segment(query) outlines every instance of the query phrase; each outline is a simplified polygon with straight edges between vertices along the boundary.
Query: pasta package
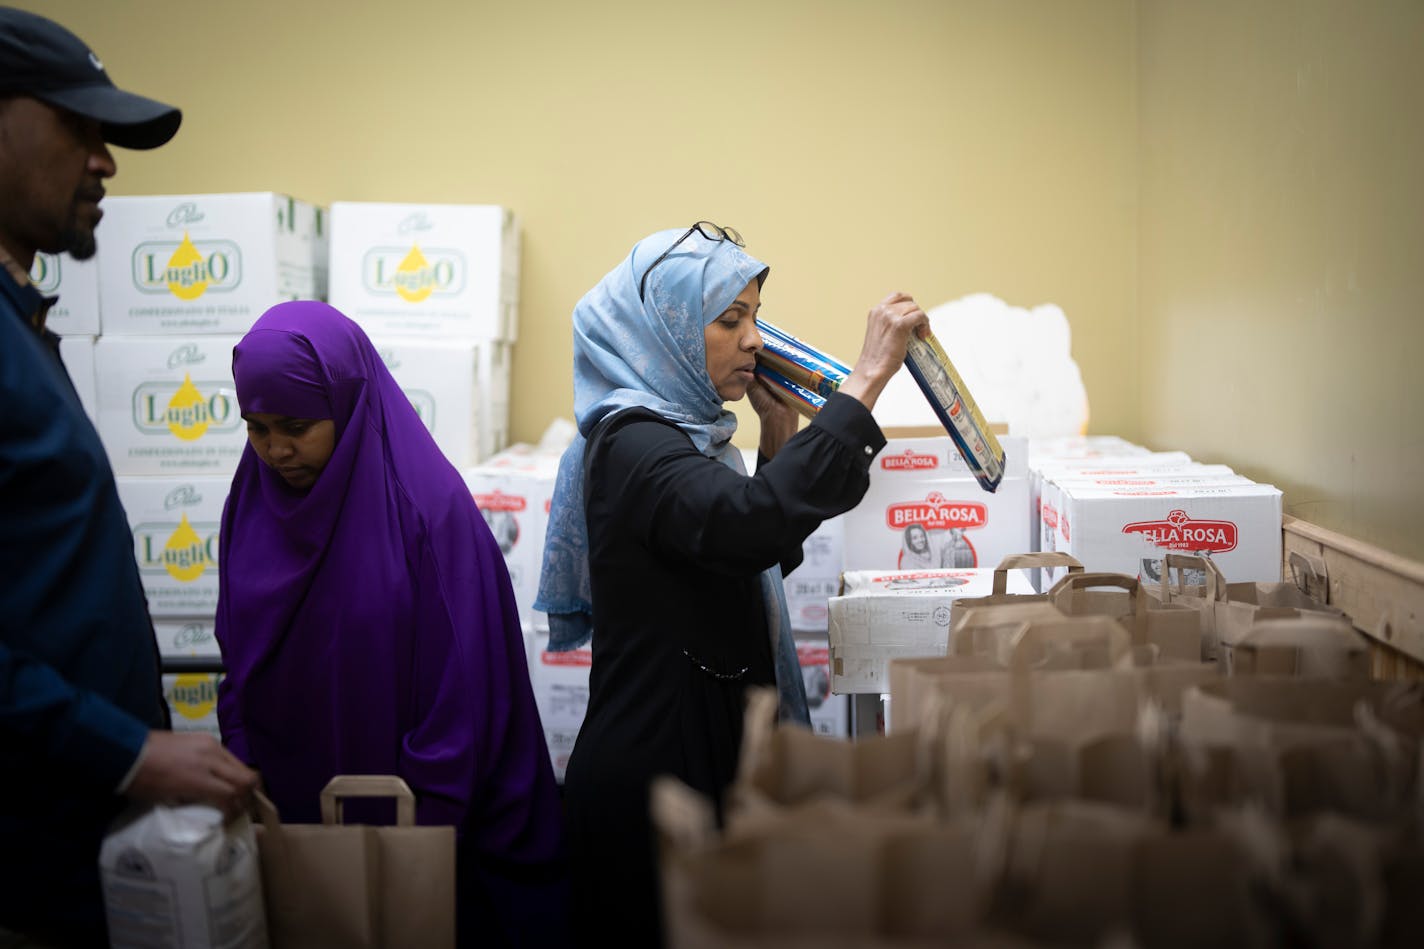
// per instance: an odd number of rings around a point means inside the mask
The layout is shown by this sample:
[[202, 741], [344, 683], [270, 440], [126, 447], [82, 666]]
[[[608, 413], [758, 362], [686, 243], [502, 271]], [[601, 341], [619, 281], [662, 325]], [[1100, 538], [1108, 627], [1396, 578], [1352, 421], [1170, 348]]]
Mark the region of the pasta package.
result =
[[[1005, 474], [1005, 453], [937, 339], [931, 333], [923, 340], [912, 336], [907, 349], [906, 366], [981, 487], [993, 493]], [[773, 393], [806, 417], [813, 418], [850, 374], [850, 367], [761, 319], [756, 322], [764, 344], [757, 354], [757, 375], [767, 382]]]
[[948, 357], [934, 335], [930, 332], [924, 340], [911, 336], [907, 350], [906, 365], [915, 380], [981, 486], [987, 491], [994, 492], [1003, 478], [1005, 467], [1005, 453]]

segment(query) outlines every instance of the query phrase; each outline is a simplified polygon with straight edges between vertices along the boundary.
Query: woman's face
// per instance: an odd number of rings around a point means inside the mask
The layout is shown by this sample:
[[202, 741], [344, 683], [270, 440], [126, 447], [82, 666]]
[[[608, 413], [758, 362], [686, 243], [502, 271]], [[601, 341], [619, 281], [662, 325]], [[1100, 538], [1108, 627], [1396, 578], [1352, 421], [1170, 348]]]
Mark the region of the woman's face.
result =
[[912, 525], [906, 528], [906, 538], [909, 548], [916, 553], [924, 553], [928, 551], [929, 547], [927, 534], [924, 528], [918, 525]]
[[760, 305], [758, 281], [752, 280], [727, 310], [704, 327], [707, 372], [712, 383], [722, 401], [737, 401], [744, 397], [754, 378], [755, 353], [762, 348], [762, 340], [756, 326], [756, 315]]
[[275, 471], [292, 487], [302, 491], [310, 489], [332, 455], [336, 442], [334, 421], [330, 419], [302, 419], [267, 413], [252, 412], [241, 415], [246, 420], [249, 440], [261, 461]]

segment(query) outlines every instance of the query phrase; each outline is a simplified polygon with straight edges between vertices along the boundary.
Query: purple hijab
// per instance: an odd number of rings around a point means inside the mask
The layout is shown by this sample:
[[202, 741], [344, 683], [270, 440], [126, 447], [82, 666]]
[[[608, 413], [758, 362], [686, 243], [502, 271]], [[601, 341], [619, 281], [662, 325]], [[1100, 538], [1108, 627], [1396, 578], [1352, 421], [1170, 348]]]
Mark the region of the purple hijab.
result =
[[257, 768], [285, 821], [319, 821], [318, 793], [330, 777], [339, 773], [398, 774], [415, 790], [419, 823], [456, 825], [462, 844], [497, 864], [532, 867], [553, 860], [562, 848], [560, 803], [529, 680], [515, 600], [501, 553], [456, 470], [444, 457], [362, 330], [336, 310], [320, 302], [290, 302], [268, 309], [235, 348], [233, 366], [239, 403], [244, 411], [335, 420], [336, 444], [331, 458], [307, 494], [292, 489], [247, 446], [238, 465], [223, 515], [220, 539], [220, 592], [216, 630], [227, 671], [217, 702], [223, 740], [237, 755]]

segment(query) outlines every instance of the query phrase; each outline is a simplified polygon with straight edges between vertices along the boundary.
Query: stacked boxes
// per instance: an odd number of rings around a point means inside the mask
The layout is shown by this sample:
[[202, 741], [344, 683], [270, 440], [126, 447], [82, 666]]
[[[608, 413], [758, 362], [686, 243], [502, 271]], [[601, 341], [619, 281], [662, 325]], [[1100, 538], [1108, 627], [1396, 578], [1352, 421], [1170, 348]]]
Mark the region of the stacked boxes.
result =
[[361, 325], [383, 353], [394, 353], [407, 368], [405, 376], [392, 372], [419, 408], [421, 398], [447, 391], [443, 414], [423, 415], [442, 449], [458, 469], [478, 464], [508, 445], [510, 351], [517, 334], [519, 259], [519, 223], [510, 211], [493, 205], [423, 205], [339, 202], [332, 205], [331, 304]]
[[98, 259], [103, 334], [134, 335], [243, 334], [266, 309], [282, 300], [325, 298], [326, 237], [321, 209], [276, 193], [249, 193], [107, 198]]
[[[988, 568], [911, 571], [847, 571], [843, 577], [842, 595], [830, 599], [830, 654], [831, 688], [838, 693], [883, 693], [888, 691], [888, 668], [891, 660], [943, 656], [948, 652], [953, 603], [956, 599], [985, 597], [994, 591], [994, 568]], [[1005, 580], [1006, 594], [1031, 594], [1032, 588], [1024, 570], [1008, 570]]]
[[[324, 211], [286, 196], [266, 193], [107, 198], [97, 234], [98, 253], [92, 261], [77, 262], [65, 255], [38, 255], [31, 276], [42, 292], [61, 295], [47, 322], [61, 337], [60, 353], [108, 453], [133, 536], [135, 555], [163, 658], [220, 658], [213, 627], [218, 588], [218, 529], [231, 478], [247, 440], [231, 376], [231, 348], [261, 313], [281, 300], [325, 297], [327, 251]], [[163, 678], [176, 729], [218, 732], [215, 709], [217, 674], [169, 675]]]
[[561, 453], [521, 444], [510, 447], [479, 465], [462, 471], [463, 477], [503, 553], [519, 607], [521, 620], [526, 630], [542, 624], [541, 617], [533, 610], [542, 562], [546, 525]]
[[561, 783], [587, 709], [589, 698], [589, 681], [592, 659], [591, 646], [587, 645], [575, 650], [552, 652], [547, 649], [549, 636], [548, 628], [526, 628], [525, 637], [530, 678], [556, 779]]
[[[1036, 507], [1038, 549], [1069, 553], [1091, 571], [1121, 572], [1153, 583], [1160, 580], [1158, 563], [1166, 553], [1192, 553], [1211, 557], [1230, 581], [1279, 582], [1281, 558], [1281, 492], [1273, 486], [1257, 484], [1224, 466], [1199, 464], [1182, 452], [1150, 452], [1140, 446], [1105, 444], [1095, 451], [1083, 451], [1081, 446], [1067, 446], [1060, 457], [1051, 445], [1035, 445], [1032, 477], [1040, 495]], [[1044, 568], [1035, 588], [1045, 590], [1062, 577], [1063, 568]]]
[[1025, 439], [1002, 437], [1006, 460], [1004, 476], [994, 493], [984, 491], [949, 438], [944, 437], [891, 439], [871, 466], [869, 491], [859, 505], [845, 515], [844, 570], [906, 570], [993, 567], [1005, 556], [1029, 551], [1031, 540]]

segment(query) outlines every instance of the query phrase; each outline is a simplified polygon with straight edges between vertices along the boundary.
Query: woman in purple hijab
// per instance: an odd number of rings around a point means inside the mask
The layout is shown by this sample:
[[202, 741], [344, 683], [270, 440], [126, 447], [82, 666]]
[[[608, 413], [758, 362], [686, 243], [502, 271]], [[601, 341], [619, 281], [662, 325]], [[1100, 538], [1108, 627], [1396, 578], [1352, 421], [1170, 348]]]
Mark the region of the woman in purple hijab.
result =
[[260, 318], [233, 351], [237, 397], [250, 434], [224, 510], [220, 539], [220, 592], [216, 631], [228, 673], [219, 690], [218, 711], [224, 743], [259, 772], [284, 821], [319, 821], [319, 791], [336, 774], [395, 774], [416, 793], [418, 823], [457, 827], [461, 943], [532, 945], [562, 941], [565, 892], [561, 806], [530, 684], [514, 595], [501, 554], [462, 479], [438, 448], [361, 328], [325, 303], [302, 301], [276, 305]]

